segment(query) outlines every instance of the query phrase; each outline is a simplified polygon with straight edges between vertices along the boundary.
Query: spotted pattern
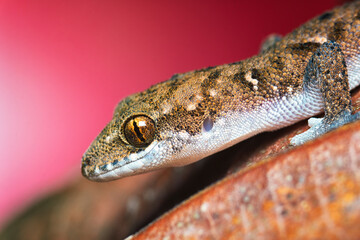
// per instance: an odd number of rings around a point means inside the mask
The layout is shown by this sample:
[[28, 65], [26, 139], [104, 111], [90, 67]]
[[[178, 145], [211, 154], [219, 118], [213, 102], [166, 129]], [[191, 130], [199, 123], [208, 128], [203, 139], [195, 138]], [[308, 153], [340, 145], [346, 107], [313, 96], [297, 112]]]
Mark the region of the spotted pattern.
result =
[[[355, 69], [349, 59], [358, 59], [360, 40], [360, 1], [356, 1], [325, 13], [308, 22], [281, 39], [277, 38], [270, 46], [263, 49], [260, 55], [241, 61], [229, 64], [197, 70], [181, 74], [176, 74], [168, 81], [155, 85], [144, 91], [130, 96], [121, 101], [116, 108], [113, 118], [91, 145], [83, 157], [83, 175], [92, 178], [118, 167], [134, 161], [135, 158], [153, 154], [152, 150], [161, 151], [161, 142], [171, 145], [171, 154], [181, 151], [187, 143], [186, 138], [173, 139], [172, 133], [179, 133], [189, 138], [203, 134], [204, 124], [209, 118], [214, 126], [229, 113], [247, 113], [257, 109], [265, 109], [269, 102], [275, 103], [291, 96], [295, 96], [302, 92], [305, 69], [312, 55], [323, 43], [329, 40], [336, 41], [344, 55], [345, 60], [351, 68]], [[151, 144], [148, 148], [141, 149], [128, 144], [124, 135], [124, 121], [133, 115], [145, 115], [152, 119], [155, 124], [154, 142], [160, 145]], [[165, 155], [169, 162], [174, 155]], [[154, 162], [146, 164], [156, 165], [158, 160], [153, 159]], [[206, 124], [207, 128], [211, 132], [210, 124]], [[248, 81], [249, 77], [257, 81]], [[131, 165], [135, 168], [135, 164]]]

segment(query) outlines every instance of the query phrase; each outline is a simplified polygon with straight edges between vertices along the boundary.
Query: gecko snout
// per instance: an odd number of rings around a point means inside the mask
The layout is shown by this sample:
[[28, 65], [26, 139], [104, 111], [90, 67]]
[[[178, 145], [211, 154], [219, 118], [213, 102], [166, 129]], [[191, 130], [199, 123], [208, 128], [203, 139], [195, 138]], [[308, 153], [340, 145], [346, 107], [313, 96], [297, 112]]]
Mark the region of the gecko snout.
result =
[[89, 177], [89, 172], [91, 164], [91, 157], [89, 156], [85, 153], [82, 158], [82, 162], [81, 169], [82, 175], [85, 177]]

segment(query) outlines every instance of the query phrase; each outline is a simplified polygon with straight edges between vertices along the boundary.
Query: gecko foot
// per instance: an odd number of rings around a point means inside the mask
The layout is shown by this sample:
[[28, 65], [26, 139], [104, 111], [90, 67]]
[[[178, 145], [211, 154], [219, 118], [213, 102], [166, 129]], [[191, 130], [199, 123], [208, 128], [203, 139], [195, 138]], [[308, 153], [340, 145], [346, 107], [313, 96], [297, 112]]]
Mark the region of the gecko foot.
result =
[[311, 128], [303, 133], [302, 133], [295, 136], [291, 139], [290, 144], [295, 146], [300, 145], [306, 142], [314, 139], [330, 131], [348, 123], [350, 123], [360, 119], [360, 112], [353, 114], [352, 115], [350, 111], [345, 110], [339, 114], [337, 118], [331, 121], [325, 118], [311, 118], [308, 120], [308, 124]]
[[312, 117], [314, 118], [309, 118], [308, 121], [308, 125], [310, 128], [320, 123], [323, 119], [324, 118], [318, 118]]

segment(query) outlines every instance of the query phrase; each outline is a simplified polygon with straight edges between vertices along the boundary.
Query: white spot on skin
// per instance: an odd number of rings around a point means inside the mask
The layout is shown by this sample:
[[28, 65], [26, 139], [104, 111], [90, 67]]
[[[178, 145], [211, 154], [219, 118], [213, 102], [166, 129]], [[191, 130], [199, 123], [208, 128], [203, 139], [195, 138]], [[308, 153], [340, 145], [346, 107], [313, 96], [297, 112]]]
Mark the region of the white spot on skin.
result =
[[162, 113], [165, 114], [169, 113], [171, 111], [172, 107], [171, 105], [166, 103], [167, 104], [163, 104], [162, 109]]
[[202, 96], [197, 94], [196, 96], [195, 94], [195, 98], [200, 101], [204, 98]]
[[196, 109], [197, 105], [203, 98], [201, 95], [198, 94], [194, 95], [194, 96], [192, 100], [185, 103], [183, 104], [186, 105], [186, 109], [187, 111], [191, 111]]
[[277, 86], [272, 86], [273, 91], [277, 91], [278, 90]]
[[323, 44], [323, 43], [327, 42], [327, 38], [325, 37], [319, 36], [317, 36], [315, 37], [307, 39], [310, 41], [308, 42], [314, 42]]
[[257, 87], [258, 81], [259, 80], [252, 78], [251, 73], [249, 70], [245, 75], [245, 80], [253, 84], [253, 88], [256, 92], [258, 89], [258, 85]]
[[292, 87], [288, 87], [287, 90], [290, 94], [293, 90], [293, 88]]
[[180, 131], [178, 134], [178, 136], [182, 138], [184, 140], [188, 140], [190, 138], [190, 134], [185, 131]]
[[214, 89], [211, 89], [209, 90], [210, 96], [214, 97], [217, 93], [218, 92]]
[[106, 143], [110, 143], [113, 139], [117, 137], [117, 133], [112, 133], [106, 137], [105, 140]]
[[196, 109], [196, 105], [192, 103], [188, 105], [186, 109], [189, 111], [195, 110]]
[[[236, 72], [234, 72], [234, 69], [229, 66], [230, 68], [223, 70], [222, 75], [225, 76], [229, 77], [234, 75]], [[218, 79], [219, 84], [221, 81], [222, 83], [222, 78], [221, 77], [219, 78]]]
[[203, 75], [199, 77], [199, 80], [202, 81], [206, 79], [207, 77], [204, 75]]

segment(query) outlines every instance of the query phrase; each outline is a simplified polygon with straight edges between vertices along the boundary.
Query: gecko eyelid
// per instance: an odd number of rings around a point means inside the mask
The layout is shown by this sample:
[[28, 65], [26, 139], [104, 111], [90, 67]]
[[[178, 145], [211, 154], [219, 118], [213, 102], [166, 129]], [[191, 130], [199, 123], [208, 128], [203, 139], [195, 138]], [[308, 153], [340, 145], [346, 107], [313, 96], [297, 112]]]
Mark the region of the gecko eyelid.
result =
[[124, 133], [125, 137], [129, 144], [133, 146], [138, 148], [142, 148], [147, 146], [154, 140], [155, 134], [155, 124], [153, 120], [149, 117], [145, 115], [134, 115], [136, 116], [132, 116], [125, 121], [124, 128]]

